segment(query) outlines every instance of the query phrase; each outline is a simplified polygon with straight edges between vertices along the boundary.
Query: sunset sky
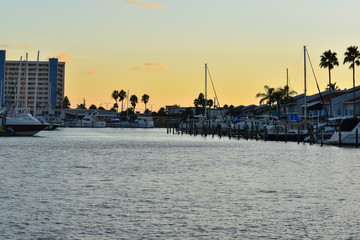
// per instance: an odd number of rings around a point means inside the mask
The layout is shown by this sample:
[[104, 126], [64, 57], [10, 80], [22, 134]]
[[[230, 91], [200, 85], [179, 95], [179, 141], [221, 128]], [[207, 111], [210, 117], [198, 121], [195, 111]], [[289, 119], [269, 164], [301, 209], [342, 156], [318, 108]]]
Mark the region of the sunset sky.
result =
[[[347, 65], [342, 65], [347, 46], [360, 46], [359, 16], [360, 0], [247, 0], [74, 0], [1, 0], [0, 7], [0, 49], [6, 50], [7, 60], [16, 60], [28, 53], [31, 60], [36, 60], [36, 54], [39, 49], [41, 60], [46, 60], [51, 56], [66, 62], [65, 93], [74, 108], [85, 99], [88, 108], [92, 104], [110, 108], [115, 101], [110, 97], [113, 90], [128, 90], [139, 97], [146, 93], [151, 97], [147, 107], [156, 111], [161, 107], [175, 104], [185, 107], [193, 105], [193, 101], [200, 92], [204, 92], [204, 64], [207, 63], [221, 104], [244, 105], [260, 103], [255, 94], [263, 91], [264, 85], [278, 87], [286, 85], [286, 68], [289, 69], [290, 87], [300, 93], [304, 92], [303, 79], [303, 45], [307, 46], [321, 90], [324, 90], [328, 82], [328, 71], [318, 67], [321, 53], [330, 49], [338, 54], [340, 65], [332, 71], [332, 79], [342, 89], [352, 87], [352, 72]], [[308, 92], [311, 94], [317, 92], [310, 66], [308, 66]], [[145, 106], [139, 101], [136, 109], [143, 111]], [[208, 95], [212, 99], [214, 95], [209, 83]], [[357, 83], [360, 83], [360, 67], [357, 71]]]

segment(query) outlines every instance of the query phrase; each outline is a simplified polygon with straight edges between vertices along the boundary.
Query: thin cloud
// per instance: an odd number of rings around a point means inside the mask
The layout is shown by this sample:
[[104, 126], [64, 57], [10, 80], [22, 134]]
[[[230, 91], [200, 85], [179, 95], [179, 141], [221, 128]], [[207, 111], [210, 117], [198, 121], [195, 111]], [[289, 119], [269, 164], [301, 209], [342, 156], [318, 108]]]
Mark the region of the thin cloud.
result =
[[149, 2], [145, 2], [141, 0], [126, 0], [121, 2], [109, 0], [102, 0], [98, 3], [105, 5], [119, 6], [123, 6], [130, 5], [141, 7], [150, 8], [148, 9], [162, 10], [163, 6], [163, 4], [159, 3]]
[[145, 70], [146, 71], [158, 71], [163, 72], [161, 71], [166, 71], [167, 68], [163, 63], [159, 62], [150, 62], [143, 64], [144, 65], [134, 67], [133, 69], [137, 71]]
[[142, 7], [146, 7], [158, 10], [161, 10], [163, 6], [163, 4], [150, 2], [144, 2], [140, 0], [126, 0], [127, 5], [128, 4], [131, 4]]
[[60, 52], [59, 53], [48, 56], [48, 58], [58, 58], [59, 61], [66, 62], [71, 62], [72, 58], [72, 56], [62, 51]]
[[21, 45], [17, 47], [23, 49], [29, 48], [33, 48], [35, 46], [32, 44], [21, 44]]
[[10, 48], [11, 46], [5, 43], [4, 44], [0, 44], [0, 47], [3, 48]]
[[98, 72], [94, 70], [88, 70], [90, 71], [86, 71], [85, 74], [90, 75], [96, 75]]

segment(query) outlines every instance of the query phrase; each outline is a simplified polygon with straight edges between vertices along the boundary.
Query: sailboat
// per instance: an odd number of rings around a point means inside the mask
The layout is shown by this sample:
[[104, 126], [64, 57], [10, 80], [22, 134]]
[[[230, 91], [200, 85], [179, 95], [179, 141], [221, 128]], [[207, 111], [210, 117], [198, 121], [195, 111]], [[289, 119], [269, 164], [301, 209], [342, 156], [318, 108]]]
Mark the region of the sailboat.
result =
[[303, 141], [306, 136], [308, 136], [307, 121], [307, 103], [306, 94], [307, 90], [306, 85], [306, 60], [307, 50], [305, 45], [304, 47], [304, 117], [303, 119], [299, 117], [295, 114], [287, 114], [287, 122], [274, 122], [269, 125], [266, 130], [265, 136], [268, 140], [291, 141]]

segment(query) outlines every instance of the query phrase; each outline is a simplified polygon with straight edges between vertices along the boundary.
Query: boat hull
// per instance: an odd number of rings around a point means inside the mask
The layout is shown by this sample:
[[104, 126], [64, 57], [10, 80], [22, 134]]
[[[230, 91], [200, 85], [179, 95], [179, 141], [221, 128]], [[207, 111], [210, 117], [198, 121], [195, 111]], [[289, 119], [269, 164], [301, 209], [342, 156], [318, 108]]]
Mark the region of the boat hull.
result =
[[287, 135], [283, 134], [268, 134], [267, 136], [267, 140], [272, 141], [290, 141], [294, 142], [299, 141], [304, 141], [305, 137], [309, 135], [305, 134], [298, 134], [300, 135], [290, 134]]
[[30, 125], [22, 124], [6, 124], [6, 131], [11, 134], [13, 135], [20, 136], [32, 136], [39, 132], [47, 127], [47, 125], [43, 124], [28, 124]]
[[[342, 132], [341, 135], [341, 144], [344, 145], [353, 145], [353, 146], [360, 143], [360, 136], [358, 136], [358, 140], [356, 140], [356, 133], [354, 132]], [[340, 136], [339, 137], [339, 132], [335, 132], [333, 135], [327, 142], [332, 145], [338, 145], [340, 144], [339, 140]]]

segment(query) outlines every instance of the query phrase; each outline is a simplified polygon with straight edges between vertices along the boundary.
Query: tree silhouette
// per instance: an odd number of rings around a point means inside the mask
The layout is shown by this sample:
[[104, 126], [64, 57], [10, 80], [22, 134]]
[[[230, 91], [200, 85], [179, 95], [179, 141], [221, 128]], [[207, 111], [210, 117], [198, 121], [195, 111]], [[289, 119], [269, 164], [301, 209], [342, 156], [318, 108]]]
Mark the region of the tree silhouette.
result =
[[133, 106], [134, 114], [135, 112], [136, 104], [138, 103], [138, 99], [136, 95], [132, 95], [130, 98], [131, 105]]
[[126, 92], [124, 90], [120, 90], [122, 91], [118, 92], [119, 102], [120, 100], [122, 104], [121, 109], [121, 113], [123, 110], [123, 102], [124, 100], [127, 96]]
[[70, 102], [68, 97], [66, 96], [65, 95], [63, 102], [62, 106], [63, 106], [64, 109], [66, 109], [70, 108], [71, 103]]
[[[331, 86], [331, 70], [335, 67], [333, 66], [338, 66], [339, 64], [337, 57], [337, 53], [335, 52], [331, 52], [331, 50], [327, 50], [329, 51], [325, 51], [320, 57], [321, 58], [319, 66], [322, 68], [328, 68], [329, 76], [329, 82], [328, 86]], [[331, 99], [332, 101], [331, 90], [333, 89], [329, 88], [329, 95], [330, 101], [329, 99], [330, 105], [330, 116], [332, 116], [332, 104]]]
[[353, 71], [353, 104], [354, 118], [356, 118], [356, 114], [355, 95], [355, 65], [359, 66], [360, 64], [360, 53], [357, 46], [351, 46], [347, 48], [347, 52], [345, 52], [345, 56], [343, 64], [347, 63], [351, 63], [350, 64], [349, 68], [351, 69], [352, 67]]
[[325, 90], [330, 91], [332, 90], [333, 91], [339, 90], [339, 88], [336, 84], [336, 82], [329, 84], [328, 84]]
[[96, 110], [97, 109], [96, 105], [92, 104], [89, 108], [89, 109]]
[[256, 96], [257, 98], [261, 98], [259, 104], [260, 102], [260, 105], [264, 104], [268, 105], [269, 113], [270, 116], [271, 108], [272, 104], [276, 101], [274, 97], [275, 88], [271, 88], [267, 85], [265, 85], [264, 88], [265, 92], [264, 93], [258, 92]]
[[111, 94], [112, 98], [116, 101], [116, 107], [117, 105], [116, 112], [118, 111], [118, 107], [117, 100], [119, 96], [119, 91], [115, 90], [112, 92], [112, 96]]
[[146, 105], [149, 100], [149, 95], [145, 94], [142, 96], [142, 100], [140, 101], [144, 102], [145, 106], [145, 111], [143, 112], [145, 112], [147, 108], [146, 109]]

